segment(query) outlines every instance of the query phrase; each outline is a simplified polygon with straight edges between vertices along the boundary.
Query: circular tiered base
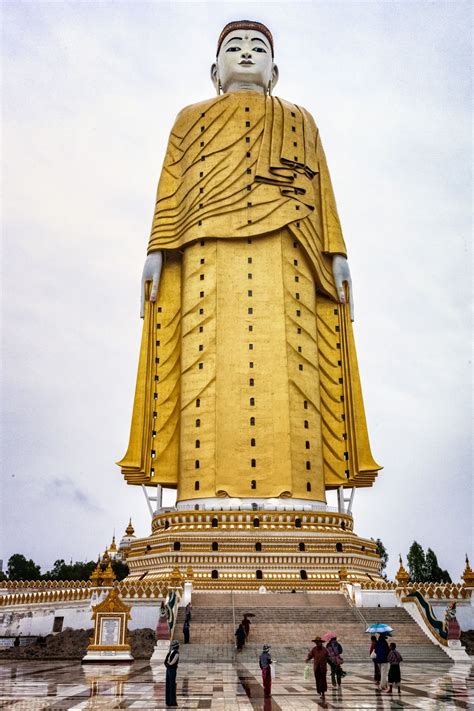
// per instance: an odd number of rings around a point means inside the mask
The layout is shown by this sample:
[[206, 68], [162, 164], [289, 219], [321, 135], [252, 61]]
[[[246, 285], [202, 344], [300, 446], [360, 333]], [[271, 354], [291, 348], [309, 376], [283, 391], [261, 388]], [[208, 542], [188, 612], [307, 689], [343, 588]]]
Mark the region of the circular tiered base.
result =
[[179, 569], [184, 578], [192, 579], [194, 590], [258, 590], [263, 587], [267, 590], [338, 590], [342, 581], [382, 580], [379, 573], [380, 561], [374, 541], [358, 537], [353, 531], [353, 520], [351, 515], [330, 511], [228, 510], [202, 511], [175, 510], [162, 512], [153, 517], [151, 536], [133, 541], [127, 561], [130, 569], [129, 580], [152, 580], [168, 578], [175, 567]]

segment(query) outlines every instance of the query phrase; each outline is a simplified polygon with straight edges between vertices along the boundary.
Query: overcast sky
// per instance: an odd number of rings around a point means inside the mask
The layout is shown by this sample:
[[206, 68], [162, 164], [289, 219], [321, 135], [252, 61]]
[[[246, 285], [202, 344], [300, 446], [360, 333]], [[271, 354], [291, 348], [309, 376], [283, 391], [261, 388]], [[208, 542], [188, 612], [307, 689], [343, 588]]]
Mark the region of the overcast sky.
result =
[[414, 539], [433, 549], [456, 581], [472, 543], [471, 378], [470, 324], [471, 284], [470, 2], [354, 2], [3, 2], [3, 232], [2, 407], [3, 459], [1, 559], [19, 551], [48, 569], [56, 558], [91, 559], [109, 543], [114, 529], [119, 539], [131, 515], [138, 535], [150, 533], [149, 514], [140, 488], [127, 486], [114, 462], [123, 456], [127, 446], [141, 332], [139, 284], [167, 136], [178, 111], [187, 104], [213, 97], [209, 74], [218, 35], [226, 22], [244, 17], [263, 21], [273, 30], [280, 77], [275, 93], [312, 111], [323, 136], [349, 252], [356, 302], [355, 334], [373, 456], [384, 466], [373, 488], [356, 492], [354, 508], [356, 532], [383, 540], [389, 552], [391, 575]]

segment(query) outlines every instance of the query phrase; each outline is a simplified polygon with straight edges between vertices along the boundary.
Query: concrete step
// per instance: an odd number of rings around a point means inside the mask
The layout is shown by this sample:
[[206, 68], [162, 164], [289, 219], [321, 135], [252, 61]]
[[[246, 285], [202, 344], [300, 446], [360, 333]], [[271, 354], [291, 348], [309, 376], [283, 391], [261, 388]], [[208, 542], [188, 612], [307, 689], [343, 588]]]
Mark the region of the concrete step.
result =
[[[262, 645], [250, 643], [239, 653], [232, 644], [191, 644], [180, 646], [180, 664], [187, 661], [224, 662], [238, 661], [245, 662], [253, 662], [257, 661], [262, 650]], [[430, 643], [422, 645], [404, 645], [399, 647], [404, 662], [445, 663], [451, 664], [452, 660], [438, 647]], [[271, 649], [272, 656], [276, 662], [300, 662], [304, 665], [307, 654], [312, 645], [288, 645], [272, 644]], [[345, 645], [343, 655], [345, 666], [351, 663], [366, 663], [371, 674], [372, 669], [372, 663], [368, 655], [368, 650], [367, 646], [362, 647], [358, 645], [352, 646]]]
[[[270, 643], [284, 661], [291, 661], [294, 655], [312, 646], [311, 640], [329, 630], [335, 631], [344, 649], [344, 656], [347, 660], [363, 662], [367, 660], [371, 637], [365, 633], [366, 626], [378, 622], [384, 622], [394, 627], [393, 638], [406, 661], [444, 661], [449, 658], [440, 648], [432, 644], [421, 629], [403, 608], [350, 608], [344, 598], [346, 606], [321, 608], [307, 604], [310, 595], [301, 593], [302, 598], [287, 594], [295, 602], [303, 600], [303, 605], [288, 607], [274, 605], [281, 595], [234, 595], [234, 601], [238, 600], [239, 604], [232, 608], [232, 594], [221, 595], [205, 594], [205, 606], [194, 605], [194, 594], [191, 630], [191, 645], [184, 648], [200, 650], [204, 658], [219, 661], [221, 652], [226, 659], [233, 656], [235, 644], [235, 630], [245, 612], [253, 612], [255, 616], [251, 620], [251, 630], [247, 648], [241, 655], [243, 660], [247, 655], [256, 656], [264, 643]], [[184, 610], [180, 608], [175, 636], [179, 641], [183, 641], [182, 628], [184, 617]], [[242, 597], [247, 602], [263, 598], [273, 603], [265, 607], [242, 604]], [[221, 605], [210, 608], [211, 602], [218, 598]], [[199, 652], [186, 651], [187, 655]]]
[[343, 593], [308, 593], [304, 592], [292, 593], [235, 593], [227, 592], [221, 593], [193, 592], [192, 599], [193, 609], [200, 608], [209, 608], [230, 607], [234, 606], [248, 609], [265, 607], [289, 608], [314, 607], [335, 608], [339, 609], [350, 608], [350, 604]]
[[[363, 627], [363, 623], [354, 608], [342, 609], [322, 609], [310, 607], [296, 608], [281, 608], [277, 607], [255, 608], [250, 606], [242, 607], [233, 607], [197, 608], [193, 606], [192, 615], [193, 622], [205, 622], [209, 621], [224, 622], [233, 619], [234, 613], [236, 621], [240, 621], [245, 613], [251, 612], [256, 616], [252, 619], [273, 622], [287, 623], [312, 620], [316, 623], [329, 624], [333, 622], [357, 622]], [[179, 613], [184, 614], [181, 607]]]

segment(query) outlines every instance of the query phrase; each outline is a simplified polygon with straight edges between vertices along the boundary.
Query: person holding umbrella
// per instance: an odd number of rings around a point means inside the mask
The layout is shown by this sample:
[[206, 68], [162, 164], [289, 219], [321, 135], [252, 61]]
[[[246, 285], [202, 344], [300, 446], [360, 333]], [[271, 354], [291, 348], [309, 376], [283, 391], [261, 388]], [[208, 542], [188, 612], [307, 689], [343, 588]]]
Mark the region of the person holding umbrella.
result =
[[345, 674], [342, 669], [343, 658], [341, 657], [343, 650], [342, 645], [337, 640], [337, 636], [335, 632], [330, 631], [322, 635], [322, 640], [327, 641], [326, 648], [328, 652], [328, 661], [330, 666], [332, 686], [341, 686], [341, 679]]
[[308, 663], [312, 658], [316, 685], [316, 689], [322, 700], [324, 701], [327, 688], [327, 664], [329, 655], [327, 650], [323, 645], [323, 641], [321, 637], [317, 636], [313, 641], [315, 643], [315, 647], [310, 651], [306, 660]]
[[375, 644], [375, 659], [380, 669], [380, 686], [383, 690], [388, 688], [387, 678], [388, 674], [388, 662], [389, 646], [387, 640], [387, 635], [389, 635], [393, 632], [393, 628], [388, 625], [382, 623], [378, 623], [368, 627], [365, 633], [378, 633], [379, 636]]
[[382, 689], [388, 689], [388, 684], [387, 680], [388, 674], [388, 655], [390, 650], [388, 645], [386, 633], [380, 633], [375, 646], [376, 659], [380, 669], [380, 685]]

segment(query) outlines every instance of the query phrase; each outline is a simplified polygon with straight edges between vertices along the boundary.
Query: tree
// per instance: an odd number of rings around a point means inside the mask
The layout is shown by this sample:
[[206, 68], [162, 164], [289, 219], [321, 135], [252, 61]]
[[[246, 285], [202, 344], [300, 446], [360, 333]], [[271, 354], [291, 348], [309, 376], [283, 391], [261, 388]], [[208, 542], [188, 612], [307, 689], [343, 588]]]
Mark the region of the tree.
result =
[[441, 569], [438, 563], [436, 555], [432, 549], [428, 548], [425, 556], [426, 566], [425, 575], [426, 582], [433, 582], [448, 583], [452, 582], [448, 571]]
[[26, 559], [24, 555], [20, 554], [13, 554], [8, 561], [7, 573], [10, 580], [18, 580], [28, 581], [41, 579], [41, 573], [40, 566], [36, 565], [32, 559]]
[[129, 568], [127, 564], [119, 560], [114, 560], [112, 563], [112, 568], [115, 575], [118, 581], [120, 581], [127, 577], [129, 573]]
[[87, 562], [77, 562], [69, 566], [69, 580], [89, 580], [90, 576], [95, 568], [97, 564], [93, 561], [89, 561]]
[[421, 545], [414, 541], [408, 552], [407, 559], [411, 582], [451, 582], [450, 576], [447, 570], [441, 569], [438, 563], [436, 555], [432, 549], [428, 548], [426, 554]]
[[46, 573], [44, 577], [47, 579], [62, 581], [76, 581], [88, 580], [96, 565], [93, 561], [85, 562], [77, 562], [68, 564], [67, 565], [63, 559], [56, 560], [52, 569]]
[[380, 558], [380, 566], [379, 571], [382, 576], [386, 579], [386, 575], [385, 571], [387, 564], [389, 558], [388, 553], [381, 539], [377, 538], [375, 542], [376, 544], [376, 551]]
[[426, 578], [426, 562], [424, 550], [420, 544], [414, 541], [409, 550], [407, 557], [408, 568], [411, 582], [425, 582]]

